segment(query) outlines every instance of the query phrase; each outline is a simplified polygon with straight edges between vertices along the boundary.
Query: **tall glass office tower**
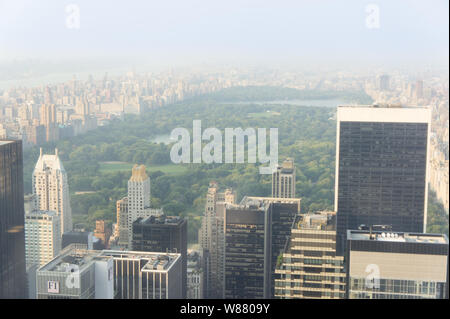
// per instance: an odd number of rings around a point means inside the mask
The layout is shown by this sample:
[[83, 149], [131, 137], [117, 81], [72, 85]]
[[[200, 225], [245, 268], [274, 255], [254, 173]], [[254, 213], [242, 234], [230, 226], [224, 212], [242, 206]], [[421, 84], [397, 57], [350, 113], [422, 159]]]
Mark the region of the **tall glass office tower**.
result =
[[24, 227], [24, 203], [22, 149], [22, 141], [14, 141], [0, 140], [0, 299], [7, 298], [26, 298], [25, 246]]
[[429, 108], [417, 107], [383, 106], [371, 105], [373, 106], [339, 106], [337, 112], [337, 135], [335, 201], [335, 209], [337, 213], [337, 231], [342, 245], [347, 229], [357, 229], [362, 224], [369, 226], [376, 225], [391, 225], [393, 231], [422, 232], [426, 229], [428, 186], [427, 188], [429, 134], [430, 130], [431, 112]]

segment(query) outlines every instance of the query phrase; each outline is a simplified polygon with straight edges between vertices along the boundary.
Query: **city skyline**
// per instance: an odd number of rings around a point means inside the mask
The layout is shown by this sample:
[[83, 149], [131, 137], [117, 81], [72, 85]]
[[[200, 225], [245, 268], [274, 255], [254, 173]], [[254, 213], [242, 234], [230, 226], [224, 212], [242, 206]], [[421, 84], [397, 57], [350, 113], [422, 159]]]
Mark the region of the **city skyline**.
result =
[[287, 316], [289, 305], [302, 308], [300, 303], [279, 299], [448, 299], [449, 295], [449, 30], [448, 1], [390, 0], [309, 1], [301, 0], [164, 1], [65, 1], [0, 0], [0, 299], [153, 299], [165, 314], [220, 316], [230, 314]]

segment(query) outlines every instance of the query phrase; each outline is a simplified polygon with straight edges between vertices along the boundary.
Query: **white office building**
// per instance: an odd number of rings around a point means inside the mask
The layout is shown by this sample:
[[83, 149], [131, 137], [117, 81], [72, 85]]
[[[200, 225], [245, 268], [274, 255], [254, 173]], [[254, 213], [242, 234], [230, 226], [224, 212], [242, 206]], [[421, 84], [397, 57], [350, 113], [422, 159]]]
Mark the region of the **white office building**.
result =
[[25, 240], [26, 262], [27, 268], [33, 265], [41, 266], [47, 263], [57, 255], [58, 255], [61, 249], [61, 231], [60, 218], [55, 211], [33, 211], [25, 215]]
[[33, 188], [33, 193], [36, 197], [36, 207], [38, 210], [49, 211], [55, 211], [60, 218], [61, 222], [61, 234], [72, 230], [72, 217], [70, 204], [68, 180], [66, 171], [58, 155], [58, 149], [55, 150], [55, 155], [44, 155], [41, 149], [39, 158], [34, 169], [32, 182]]

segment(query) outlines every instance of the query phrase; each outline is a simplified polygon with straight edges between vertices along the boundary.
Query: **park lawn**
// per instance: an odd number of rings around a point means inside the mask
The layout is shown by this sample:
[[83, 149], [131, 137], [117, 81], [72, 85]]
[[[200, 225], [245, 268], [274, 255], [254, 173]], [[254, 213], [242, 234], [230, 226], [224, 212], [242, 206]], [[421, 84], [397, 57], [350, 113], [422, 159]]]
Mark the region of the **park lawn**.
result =
[[271, 111], [269, 112], [265, 111], [265, 112], [252, 113], [248, 113], [247, 117], [248, 116], [250, 118], [270, 118], [274, 116], [278, 116], [281, 114], [278, 112]]
[[[176, 164], [166, 164], [164, 165], [156, 165], [146, 166], [147, 173], [158, 171], [160, 171], [166, 174], [172, 174], [174, 175], [183, 173], [187, 170], [187, 166]], [[112, 172], [125, 171], [130, 171], [131, 175], [131, 170], [134, 165], [133, 163], [119, 162], [100, 162], [100, 172], [108, 173]]]

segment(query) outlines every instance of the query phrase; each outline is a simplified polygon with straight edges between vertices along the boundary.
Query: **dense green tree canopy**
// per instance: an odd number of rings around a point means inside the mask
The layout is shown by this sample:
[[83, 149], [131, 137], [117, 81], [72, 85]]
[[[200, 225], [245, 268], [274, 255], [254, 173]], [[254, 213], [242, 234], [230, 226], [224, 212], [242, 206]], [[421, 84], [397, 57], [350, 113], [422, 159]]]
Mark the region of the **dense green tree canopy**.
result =
[[[271, 194], [271, 175], [260, 175], [256, 164], [188, 164], [170, 165], [170, 145], [152, 143], [154, 136], [167, 135], [175, 128], [182, 127], [192, 132], [192, 120], [201, 119], [202, 128], [215, 127], [224, 132], [224, 128], [279, 128], [279, 162], [288, 156], [295, 159], [297, 181], [296, 186], [297, 196], [302, 198], [302, 212], [333, 209], [334, 185], [335, 136], [336, 132], [335, 108], [261, 104], [240, 104], [220, 101], [244, 100], [267, 99], [267, 90], [251, 88], [233, 88], [227, 91], [152, 110], [140, 117], [129, 115], [122, 121], [117, 120], [108, 125], [74, 138], [44, 145], [44, 151], [51, 154], [56, 146], [68, 174], [74, 223], [92, 230], [97, 219], [104, 219], [110, 222], [116, 222], [115, 202], [127, 194], [127, 182], [131, 174], [131, 168], [134, 163], [146, 165], [151, 179], [152, 207], [163, 207], [168, 214], [182, 215], [188, 218], [190, 242], [196, 242], [197, 232], [203, 212], [207, 188], [210, 180], [217, 180], [222, 187], [231, 187], [237, 191], [238, 199], [245, 195], [266, 196]], [[434, 232], [448, 232], [448, 219], [432, 198], [429, 213], [429, 229]], [[24, 182], [26, 194], [31, 192], [31, 173], [40, 153], [37, 147], [24, 151]], [[284, 92], [290, 98], [301, 98], [294, 91], [281, 89], [273, 93], [277, 99], [282, 97]], [[367, 97], [363, 94], [349, 93], [351, 98], [359, 97], [363, 102]], [[105, 169], [105, 162], [114, 162], [115, 170]], [[311, 92], [304, 98], [313, 98]]]

